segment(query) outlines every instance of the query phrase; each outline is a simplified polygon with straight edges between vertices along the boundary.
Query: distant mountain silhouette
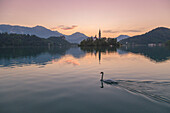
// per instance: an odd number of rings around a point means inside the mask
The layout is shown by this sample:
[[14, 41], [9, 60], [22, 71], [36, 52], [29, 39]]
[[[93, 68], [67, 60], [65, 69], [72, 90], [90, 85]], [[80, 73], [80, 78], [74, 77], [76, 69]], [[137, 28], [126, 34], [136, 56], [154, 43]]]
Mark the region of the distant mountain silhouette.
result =
[[157, 44], [160, 43], [164, 43], [168, 41], [169, 39], [170, 41], [170, 29], [168, 28], [163, 27], [159, 27], [157, 28], [152, 30], [144, 34], [136, 36], [130, 37], [126, 39], [121, 40], [120, 43], [123, 44], [132, 44], [145, 45], [153, 43]]
[[116, 37], [117, 41], [119, 42], [119, 41], [130, 37], [127, 35], [118, 35], [120, 36]]
[[51, 36], [59, 36], [64, 35], [56, 31], [55, 32], [45, 28], [45, 27], [40, 26], [30, 27], [17, 26], [5, 25], [0, 25], [0, 32], [14, 33], [19, 34], [26, 34], [35, 35], [42, 38], [49, 38]]
[[78, 32], [77, 32], [75, 33], [74, 33], [71, 35], [66, 36], [66, 40], [72, 43], [79, 43], [83, 40], [89, 37], [87, 37], [87, 36], [82, 33]]
[[59, 36], [63, 36], [63, 35], [66, 37], [66, 40], [72, 43], [78, 43], [86, 38], [87, 38], [87, 36], [81, 33], [77, 32], [71, 35], [64, 35], [64, 34], [60, 33], [57, 31], [51, 31], [51, 30], [46, 28], [42, 26], [29, 27], [19, 26], [4, 25], [0, 25], [0, 33], [6, 32], [9, 33], [24, 34], [36, 35], [37, 36], [43, 38], [48, 38], [52, 36], [54, 36], [58, 37]]

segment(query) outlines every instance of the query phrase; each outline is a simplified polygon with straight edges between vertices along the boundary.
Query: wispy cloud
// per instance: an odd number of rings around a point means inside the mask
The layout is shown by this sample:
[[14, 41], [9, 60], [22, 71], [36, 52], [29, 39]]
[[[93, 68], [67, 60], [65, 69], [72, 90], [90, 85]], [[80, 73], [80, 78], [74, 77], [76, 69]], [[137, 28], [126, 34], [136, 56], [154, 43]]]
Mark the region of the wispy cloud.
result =
[[122, 30], [118, 31], [110, 30], [105, 30], [102, 32], [107, 33], [116, 33], [129, 32], [142, 32], [142, 30], [134, 30], [130, 29], [132, 30]]
[[76, 65], [80, 65], [80, 63], [73, 60], [66, 60], [65, 63], [70, 64], [72, 64], [76, 66]]
[[63, 25], [59, 25], [59, 26], [51, 28], [53, 30], [55, 30], [59, 28], [63, 30], [71, 30], [79, 26], [76, 25], [68, 26]]
[[119, 31], [107, 30], [102, 31], [105, 33], [117, 33], [121, 31]]
[[124, 30], [121, 32], [142, 32], [142, 30]]

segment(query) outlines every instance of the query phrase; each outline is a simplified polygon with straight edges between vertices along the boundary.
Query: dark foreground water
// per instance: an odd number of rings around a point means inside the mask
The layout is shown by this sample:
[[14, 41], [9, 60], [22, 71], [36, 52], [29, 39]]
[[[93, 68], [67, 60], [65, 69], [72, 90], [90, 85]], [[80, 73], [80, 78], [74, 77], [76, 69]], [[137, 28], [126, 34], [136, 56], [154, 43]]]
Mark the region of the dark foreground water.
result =
[[[119, 49], [111, 48], [75, 48], [17, 48], [13, 49], [9, 48], [4, 49], [0, 49], [0, 113], [170, 113], [170, 49], [163, 47], [123, 47]], [[118, 82], [118, 85], [109, 85], [100, 81], [100, 73], [102, 70], [105, 74], [103, 79], [112, 79]]]

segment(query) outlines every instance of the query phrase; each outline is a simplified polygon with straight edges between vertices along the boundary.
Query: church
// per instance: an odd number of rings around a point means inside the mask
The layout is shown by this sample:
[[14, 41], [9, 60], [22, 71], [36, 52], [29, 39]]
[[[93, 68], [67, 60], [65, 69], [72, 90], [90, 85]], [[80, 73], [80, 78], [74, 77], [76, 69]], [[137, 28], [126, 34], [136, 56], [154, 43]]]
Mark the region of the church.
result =
[[[101, 39], [101, 30], [99, 28], [99, 31], [98, 38]], [[95, 35], [94, 39], [97, 39], [97, 35]]]

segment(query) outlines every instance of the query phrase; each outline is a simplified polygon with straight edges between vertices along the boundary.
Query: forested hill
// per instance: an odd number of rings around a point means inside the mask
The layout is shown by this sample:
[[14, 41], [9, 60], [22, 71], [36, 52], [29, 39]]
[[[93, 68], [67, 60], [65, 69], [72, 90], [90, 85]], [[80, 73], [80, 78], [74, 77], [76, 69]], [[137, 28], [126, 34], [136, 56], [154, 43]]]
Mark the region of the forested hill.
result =
[[13, 25], [15, 26], [11, 25], [8, 25], [0, 24], [0, 33], [4, 33], [6, 32], [10, 34], [11, 33], [20, 34], [24, 34], [35, 35], [41, 38], [48, 38], [52, 36], [58, 37], [61, 36], [65, 36], [67, 41], [71, 43], [79, 43], [83, 40], [88, 38], [89, 37], [84, 34], [79, 32], [74, 33], [71, 35], [65, 35], [57, 31], [53, 31], [42, 26], [36, 25], [38, 26], [32, 27], [19, 26]]
[[71, 44], [67, 41], [66, 41], [64, 36], [56, 37], [50, 37], [46, 39], [37, 37], [38, 36], [33, 35], [17, 34], [16, 34], [0, 33], [0, 47], [14, 47], [29, 46], [70, 46]]
[[126, 39], [121, 40], [120, 43], [123, 44], [130, 44], [141, 45], [145, 45], [153, 43], [155, 44], [168, 42], [166, 41], [170, 40], [170, 29], [168, 28], [163, 27], [159, 27], [157, 28], [152, 30], [144, 34], [136, 36], [130, 37]]

